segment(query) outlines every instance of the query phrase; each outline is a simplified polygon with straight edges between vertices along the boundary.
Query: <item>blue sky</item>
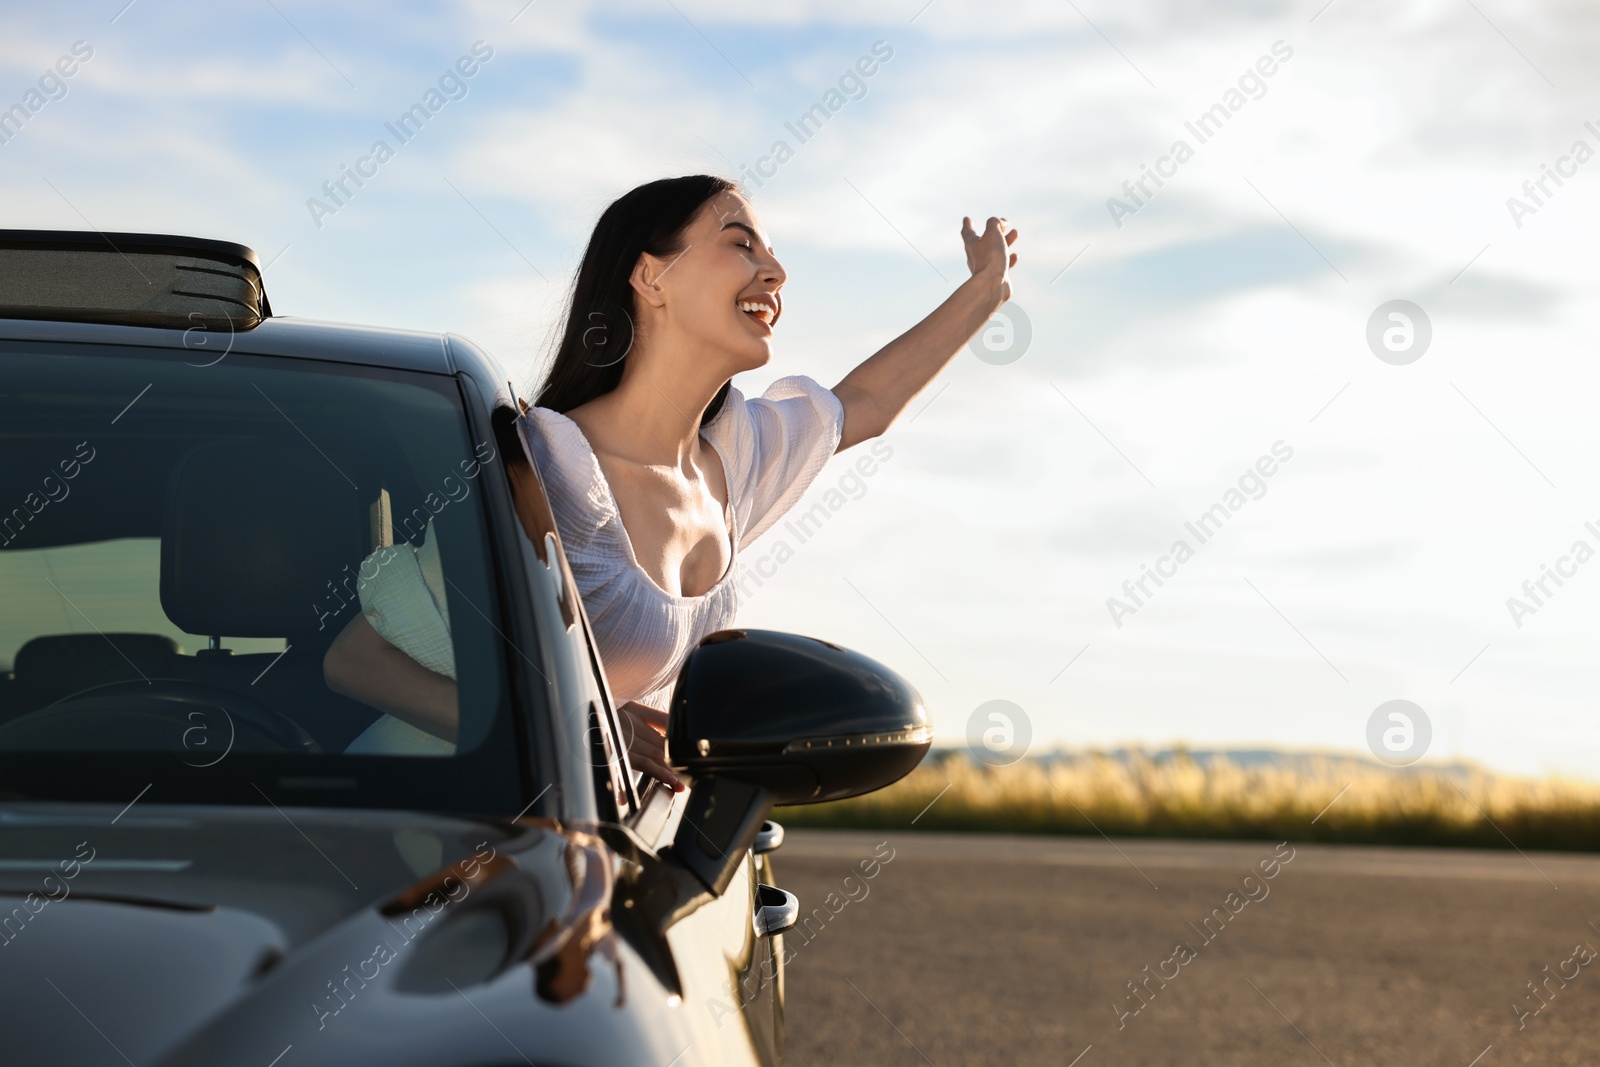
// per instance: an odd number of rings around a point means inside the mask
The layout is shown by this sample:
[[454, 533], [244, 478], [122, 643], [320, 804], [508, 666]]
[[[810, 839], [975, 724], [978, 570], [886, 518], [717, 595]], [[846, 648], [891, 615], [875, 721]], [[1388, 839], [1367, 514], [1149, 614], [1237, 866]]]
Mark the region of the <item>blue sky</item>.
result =
[[[279, 314], [465, 333], [494, 351], [531, 393], [570, 273], [597, 212], [628, 187], [663, 175], [711, 170], [737, 177], [881, 40], [894, 54], [753, 197], [790, 277], [775, 363], [738, 381], [748, 395], [791, 372], [830, 384], [941, 301], [964, 275], [960, 218], [1003, 214], [1024, 231], [1013, 296], [1033, 326], [1030, 347], [1011, 363], [962, 354], [886, 437], [894, 454], [746, 601], [740, 622], [823, 635], [901, 668], [928, 698], [942, 740], [960, 740], [976, 707], [1003, 698], [1024, 709], [1036, 744], [1271, 745], [1362, 751], [1370, 713], [1388, 699], [1413, 699], [1433, 720], [1433, 757], [1475, 759], [1503, 770], [1600, 776], [1594, 640], [1600, 618], [1600, 564], [1582, 567], [1518, 627], [1506, 603], [1600, 519], [1595, 479], [1597, 160], [1577, 167], [1518, 226], [1506, 203], [1583, 140], [1600, 150], [1600, 80], [1592, 63], [1600, 16], [1573, 4], [1348, 1], [1235, 5], [901, 2], [484, 2], [450, 6], [249, 1], [234, 5], [115, 0], [9, 13], [0, 48], [0, 107], [19, 100], [79, 40], [94, 54], [0, 151], [8, 226], [180, 232], [247, 242], [271, 262], [266, 284]], [[306, 205], [479, 40], [494, 51], [453, 100], [319, 228]], [[1294, 456], [1133, 615], [1116, 621], [1106, 605], [1279, 440]], [[1429, 351], [1405, 367], [1379, 361], [1364, 339], [1373, 310], [1395, 298], [1421, 305], [1434, 329]], [[1279, 43], [1292, 54], [1204, 145], [1186, 130]], [[1119, 227], [1106, 203], [1183, 138], [1194, 151]], [[854, 451], [831, 461], [801, 511], [849, 476]], [[772, 555], [781, 525], [744, 562]]]

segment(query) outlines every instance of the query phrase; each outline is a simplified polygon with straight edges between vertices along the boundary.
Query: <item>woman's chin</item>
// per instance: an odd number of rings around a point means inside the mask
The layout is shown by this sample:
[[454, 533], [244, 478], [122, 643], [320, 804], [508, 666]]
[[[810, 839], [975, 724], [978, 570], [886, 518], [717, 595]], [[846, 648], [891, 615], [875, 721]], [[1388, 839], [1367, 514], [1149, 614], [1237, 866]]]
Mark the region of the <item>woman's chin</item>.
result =
[[700, 345], [701, 360], [710, 358], [719, 364], [719, 376], [731, 377], [736, 374], [760, 368], [771, 362], [773, 355], [771, 337], [755, 337], [748, 335], [735, 338], [720, 336], [713, 341], [708, 339]]
[[770, 340], [764, 340], [759, 345], [746, 348], [742, 346], [739, 355], [740, 363], [739, 372], [756, 369], [767, 365], [772, 359]]

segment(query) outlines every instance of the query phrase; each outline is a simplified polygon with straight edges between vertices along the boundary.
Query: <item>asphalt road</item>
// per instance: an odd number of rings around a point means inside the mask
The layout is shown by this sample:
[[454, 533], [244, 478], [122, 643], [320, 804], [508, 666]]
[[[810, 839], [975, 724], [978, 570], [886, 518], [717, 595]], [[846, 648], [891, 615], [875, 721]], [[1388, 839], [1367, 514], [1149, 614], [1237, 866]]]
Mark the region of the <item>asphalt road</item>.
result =
[[[780, 883], [799, 896], [811, 928], [784, 935], [792, 955], [787, 974], [787, 1062], [790, 1066], [1048, 1064], [1052, 1067], [1126, 1065], [1476, 1065], [1600, 1063], [1600, 957], [1600, 858], [1562, 854], [1300, 845], [1275, 852], [1276, 843], [1200, 843], [940, 834], [793, 830], [775, 860]], [[1137, 1001], [1126, 983], [1142, 982]]]

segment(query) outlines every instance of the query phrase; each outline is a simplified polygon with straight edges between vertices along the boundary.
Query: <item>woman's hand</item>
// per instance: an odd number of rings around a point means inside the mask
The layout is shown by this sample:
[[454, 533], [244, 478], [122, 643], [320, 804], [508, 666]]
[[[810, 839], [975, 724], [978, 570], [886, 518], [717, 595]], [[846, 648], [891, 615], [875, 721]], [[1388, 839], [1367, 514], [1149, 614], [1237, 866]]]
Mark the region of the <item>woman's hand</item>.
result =
[[617, 709], [632, 765], [638, 770], [671, 786], [675, 792], [682, 792], [686, 787], [667, 765], [665, 738], [668, 716], [666, 711], [632, 701], [628, 701]]
[[964, 217], [961, 231], [971, 276], [933, 312], [857, 366], [832, 388], [845, 413], [836, 453], [884, 433], [918, 393], [961, 351], [1011, 295], [1008, 271], [1019, 259], [1010, 249], [1020, 233], [1000, 217], [990, 217], [981, 236], [973, 230], [971, 217]]
[[1008, 274], [1009, 267], [1017, 265], [1018, 255], [1008, 250], [1018, 237], [1019, 231], [1009, 226], [1004, 218], [990, 217], [982, 234], [978, 234], [973, 230], [971, 217], [964, 217], [961, 231], [970, 272], [975, 276], [990, 276], [998, 279], [1000, 299], [998, 304], [1003, 304], [1011, 295]]

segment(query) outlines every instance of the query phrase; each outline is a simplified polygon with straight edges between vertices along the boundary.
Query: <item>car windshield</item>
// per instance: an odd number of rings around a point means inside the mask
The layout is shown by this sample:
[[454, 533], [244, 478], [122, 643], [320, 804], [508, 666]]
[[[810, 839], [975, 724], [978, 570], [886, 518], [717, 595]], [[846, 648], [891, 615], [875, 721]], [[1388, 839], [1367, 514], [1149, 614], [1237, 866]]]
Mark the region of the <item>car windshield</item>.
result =
[[[520, 794], [518, 749], [482, 486], [496, 465], [492, 440], [472, 441], [457, 382], [449, 376], [231, 353], [218, 361], [194, 351], [0, 343], [0, 589], [0, 796], [98, 799], [151, 784], [152, 799], [394, 806], [493, 811]], [[448, 738], [384, 714], [376, 697], [397, 685], [444, 695], [456, 729]], [[354, 657], [335, 688], [324, 662], [335, 639], [347, 631], [367, 634], [366, 648], [406, 660]]]

